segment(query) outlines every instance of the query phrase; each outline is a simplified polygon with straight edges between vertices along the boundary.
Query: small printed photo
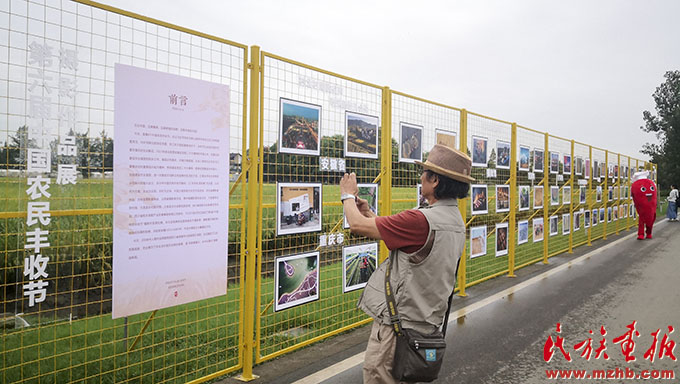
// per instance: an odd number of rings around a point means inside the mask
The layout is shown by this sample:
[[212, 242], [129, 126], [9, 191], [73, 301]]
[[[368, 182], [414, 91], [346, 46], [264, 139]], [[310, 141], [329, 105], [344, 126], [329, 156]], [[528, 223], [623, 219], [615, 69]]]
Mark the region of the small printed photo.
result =
[[487, 167], [488, 158], [487, 149], [487, 138], [478, 136], [472, 136], [472, 166], [483, 167]]
[[607, 209], [607, 223], [613, 222], [612, 221], [612, 209], [613, 208], [609, 207]]
[[635, 205], [631, 203], [629, 207], [629, 217], [634, 218], [636, 217], [636, 211], [634, 206]]
[[583, 160], [580, 156], [576, 156], [574, 161], [575, 171], [575, 175], [582, 175], [583, 161]]
[[624, 204], [623, 207], [623, 216], [624, 218], [628, 218], [629, 214], [628, 213], [628, 204]]
[[496, 212], [508, 212], [510, 209], [510, 185], [496, 185]]
[[596, 189], [596, 202], [598, 202], [598, 203], [602, 201], [602, 195], [603, 193], [602, 186], [597, 186]]
[[429, 206], [429, 204], [422, 194], [422, 184], [417, 184], [417, 204], [415, 208], [425, 207]]
[[322, 194], [321, 189], [321, 183], [277, 183], [277, 235], [281, 235], [299, 233], [321, 231], [321, 209], [322, 205], [321, 198]]
[[619, 167], [618, 165], [614, 165], [614, 172], [613, 170], [614, 174], [614, 179], [618, 179], [619, 173]]
[[533, 221], [533, 242], [539, 242], [543, 240], [544, 234], [544, 222], [543, 218], [534, 218]]
[[534, 201], [533, 208], [535, 209], [539, 209], [543, 208], [543, 201], [544, 197], [543, 186], [535, 186], [534, 189]]
[[601, 163], [600, 166], [600, 177], [605, 177], [606, 173], [606, 165], [605, 163]]
[[624, 219], [624, 207], [623, 205], [619, 205], [618, 208], [619, 211], [618, 216], [619, 219]]
[[586, 190], [586, 186], [580, 186], [579, 188], [579, 192], [580, 200], [579, 200], [581, 204], [585, 204], [586, 202], [586, 196], [587, 192]]
[[559, 152], [555, 152], [549, 151], [550, 157], [550, 173], [553, 174], [557, 174], [559, 171]]
[[550, 205], [553, 206], [559, 205], [559, 186], [550, 186]]
[[346, 119], [345, 152], [345, 157], [353, 157], [378, 159], [378, 132], [379, 120], [377, 116], [373, 116], [352, 112], [346, 111], [345, 115]]
[[565, 235], [569, 234], [571, 229], [570, 218], [570, 214], [568, 213], [562, 215], [562, 223], [563, 235]]
[[612, 206], [612, 221], [617, 221], [618, 219], [618, 206], [614, 206], [613, 208]]
[[316, 155], [320, 155], [320, 134], [321, 106], [282, 98], [280, 98], [280, 121], [279, 140], [280, 144], [279, 153], [286, 153]]
[[534, 148], [534, 159], [533, 166], [534, 172], [543, 172], [544, 164], [544, 154], [543, 150], [541, 150]]
[[[358, 197], [367, 201], [370, 209], [374, 214], [378, 215], [378, 184], [367, 183], [365, 184], [357, 184], [358, 190]], [[346, 229], [350, 227], [348, 222], [346, 218], [343, 213], [344, 228]]]
[[363, 288], [371, 275], [377, 267], [378, 246], [376, 242], [372, 243], [343, 247], [343, 292], [348, 292]]
[[519, 171], [529, 171], [530, 169], [530, 147], [522, 146], [520, 144], [519, 149]]
[[592, 212], [592, 216], [591, 214], [592, 220], [592, 225], [593, 227], [597, 225], [598, 223], [598, 217], [599, 217], [598, 213], [598, 209], [593, 209]]
[[496, 257], [506, 255], [508, 254], [508, 223], [501, 223], [496, 225]]
[[528, 210], [530, 207], [530, 186], [526, 185], [522, 185], [518, 187], [519, 189], [519, 210], [521, 211]]
[[583, 220], [585, 229], [590, 227], [591, 219], [591, 211], [589, 210], [585, 210], [584, 215], [584, 220]]
[[422, 127], [417, 125], [410, 124], [401, 122], [400, 125], [400, 135], [399, 158], [399, 162], [409, 162], [411, 163], [422, 160]]
[[621, 187], [625, 189], [624, 190], [625, 199], [629, 199], [630, 195], [629, 196], [630, 190], [630, 189], [624, 186], [625, 187]]
[[558, 234], [558, 216], [554, 215], [556, 216], [551, 216], [549, 219], [549, 227], [550, 231], [549, 232], [550, 236], [553, 236]]
[[497, 147], [497, 164], [496, 168], [501, 169], [510, 169], [510, 143], [504, 141], [498, 140], [496, 141]]
[[604, 223], [605, 221], [605, 210], [604, 208], [600, 208], [599, 211], [599, 221], [600, 223]]
[[470, 249], [471, 253], [470, 258], [482, 256], [487, 253], [487, 226], [479, 226], [470, 228]]
[[571, 155], [564, 155], [563, 174], [571, 174]]
[[581, 224], [581, 213], [579, 212], [574, 212], [574, 229], [573, 227], [574, 232], [578, 230], [580, 230]]
[[613, 199], [613, 187], [609, 186], [608, 189], [608, 201], [612, 201]]
[[614, 178], [614, 167], [613, 163], [608, 163], [608, 177], [610, 178]]
[[571, 202], [571, 186], [566, 186], [566, 184], [563, 188], [563, 204], [570, 204]]
[[319, 251], [301, 254], [276, 258], [275, 275], [275, 289], [274, 312], [317, 300], [319, 297]]
[[471, 207], [473, 215], [482, 214], [488, 214], [488, 200], [487, 185], [483, 185], [473, 184], [471, 187], [471, 194], [472, 200]]
[[587, 179], [589, 179], [591, 174], [591, 160], [589, 159], [585, 159], [584, 173], [584, 177]]
[[528, 232], [529, 230], [528, 225], [528, 220], [518, 221], [518, 244], [528, 243]]
[[436, 144], [440, 144], [457, 150], [456, 143], [456, 133], [437, 129], [435, 130], [436, 138]]

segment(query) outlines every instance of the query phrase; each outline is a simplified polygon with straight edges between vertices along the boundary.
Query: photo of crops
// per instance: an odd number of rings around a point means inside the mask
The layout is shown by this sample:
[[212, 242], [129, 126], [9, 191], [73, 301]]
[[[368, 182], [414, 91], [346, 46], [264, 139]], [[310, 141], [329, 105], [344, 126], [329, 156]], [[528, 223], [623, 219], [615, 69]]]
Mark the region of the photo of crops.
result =
[[321, 107], [316, 105], [281, 98], [280, 103], [280, 121], [281, 125], [280, 130], [280, 152], [287, 153], [293, 153], [319, 155], [320, 150], [319, 139], [319, 135], [321, 111]]
[[345, 157], [352, 157], [369, 158], [378, 159], [377, 147], [378, 133], [378, 117], [350, 112], [346, 112], [346, 136]]
[[344, 247], [343, 250], [343, 263], [344, 267], [343, 272], [343, 292], [349, 292], [358, 289], [363, 288], [366, 284], [371, 275], [377, 267], [377, 256], [378, 250], [377, 243], [366, 244]]

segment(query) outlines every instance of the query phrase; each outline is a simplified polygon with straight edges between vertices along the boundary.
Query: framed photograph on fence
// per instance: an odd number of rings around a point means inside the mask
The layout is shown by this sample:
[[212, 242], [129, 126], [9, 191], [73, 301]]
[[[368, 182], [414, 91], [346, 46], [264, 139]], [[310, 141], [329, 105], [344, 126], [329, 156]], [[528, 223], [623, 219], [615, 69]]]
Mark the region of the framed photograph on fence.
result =
[[591, 174], [591, 160], [589, 159], [585, 159], [584, 173], [584, 177], [587, 179], [589, 179]]
[[612, 209], [613, 208], [609, 207], [607, 209], [607, 223], [611, 223], [612, 221]]
[[608, 188], [608, 201], [613, 201], [613, 188], [614, 187], [610, 186]]
[[417, 201], [416, 199], [417, 204], [415, 208], [424, 207], [430, 206], [427, 200], [423, 197], [422, 192], [422, 184], [417, 184]]
[[605, 221], [605, 210], [604, 208], [600, 208], [599, 211], [599, 221], [600, 223], [604, 223]]
[[578, 156], [576, 156], [574, 161], [575, 169], [575, 175], [581, 176], [583, 172], [583, 161], [582, 157]]
[[481, 167], [487, 167], [488, 157], [487, 149], [488, 141], [486, 137], [476, 136], [472, 136], [472, 166]]
[[563, 204], [570, 204], [571, 202], [571, 186], [565, 186], [567, 185], [563, 186]]
[[497, 140], [496, 143], [497, 148], [496, 154], [497, 152], [497, 161], [496, 168], [501, 169], [510, 169], [510, 143], [505, 141]]
[[321, 183], [277, 183], [277, 235], [282, 235], [300, 233], [321, 231], [322, 203], [321, 199], [322, 197]]
[[319, 299], [319, 251], [275, 258], [275, 278], [274, 291], [275, 289], [274, 312], [306, 303], [314, 301]]
[[377, 267], [378, 246], [376, 242], [370, 243], [343, 247], [343, 292], [345, 293], [359, 289], [364, 288], [369, 278]]
[[508, 254], [508, 222], [496, 224], [496, 257], [506, 255]]
[[633, 203], [631, 203], [629, 207], [629, 217], [634, 218], [636, 217], [636, 211]]
[[628, 204], [624, 204], [623, 207], [623, 218], [628, 218]]
[[533, 208], [535, 209], [539, 209], [543, 208], [543, 204], [544, 196], [543, 186], [535, 186], [534, 189], [534, 195], [533, 202], [534, 200]]
[[[361, 184], [357, 184], [358, 190], [358, 197], [363, 199], [367, 201], [370, 209], [374, 214], [378, 215], [378, 184], [368, 183], [363, 183]], [[349, 224], [343, 212], [343, 219], [344, 225], [342, 226], [346, 229], [349, 228]]]
[[585, 210], [584, 215], [584, 221], [583, 219], [584, 224], [584, 228], [589, 228], [591, 224], [591, 211], [589, 210]]
[[553, 174], [558, 174], [559, 172], [559, 152], [554, 152], [550, 151], [549, 153], [550, 157], [550, 173]]
[[614, 206], [613, 208], [612, 206], [612, 221], [617, 221], [618, 219], [618, 206]]
[[435, 130], [436, 140], [436, 144], [440, 144], [454, 149], [458, 149], [456, 146], [456, 133], [454, 132], [446, 131], [437, 129]]
[[592, 212], [591, 216], [592, 220], [592, 225], [593, 227], [597, 225], [598, 223], [598, 209], [593, 209]]
[[496, 185], [496, 212], [508, 212], [510, 209], [510, 185]]
[[562, 215], [562, 221], [563, 235], [565, 235], [569, 234], [571, 229], [570, 218], [570, 214], [568, 213]]
[[518, 245], [520, 244], [527, 243], [528, 241], [528, 233], [529, 229], [528, 220], [521, 220], [523, 221], [518, 221], [518, 229], [517, 234], [518, 238], [517, 241]]
[[530, 206], [530, 186], [528, 185], [521, 185], [517, 188], [519, 189], [518, 195], [519, 199], [519, 211], [529, 210]]
[[471, 193], [472, 201], [471, 205], [472, 215], [484, 214], [488, 214], [488, 200], [487, 185], [472, 184], [471, 187]]
[[482, 256], [486, 255], [486, 225], [482, 225], [482, 226], [470, 228], [470, 257], [471, 259], [475, 257]]
[[322, 109], [320, 105], [311, 104], [284, 98], [280, 98], [280, 107], [279, 152], [284, 153], [314, 155], [320, 155], [320, 135], [321, 113]]
[[345, 122], [346, 130], [345, 134], [344, 151], [345, 157], [352, 157], [378, 159], [378, 131], [379, 121], [378, 117], [364, 114], [346, 111], [345, 114]]
[[602, 186], [597, 186], [596, 189], [596, 202], [598, 202], [598, 203], [602, 201], [602, 195], [603, 193]]
[[527, 173], [530, 169], [530, 147], [520, 145], [519, 148], [519, 171], [527, 171]]
[[542, 218], [534, 218], [533, 221], [533, 242], [538, 242], [543, 241], [544, 235], [544, 219]]
[[422, 126], [401, 122], [400, 127], [399, 161], [402, 162], [414, 163], [416, 161], [422, 161]]
[[579, 212], [574, 212], [573, 217], [574, 215], [573, 223], [574, 223], [573, 227], [573, 231], [575, 232], [579, 230], [580, 230], [581, 224], [581, 213]]
[[565, 153], [564, 157], [563, 170], [563, 174], [568, 175], [566, 174], [571, 174], [571, 155], [566, 155]]
[[586, 186], [579, 186], [579, 200], [580, 204], [584, 204], [586, 203], [587, 191]]
[[551, 186], [550, 187], [550, 205], [553, 206], [559, 205], [559, 186], [553, 186], [555, 185]]
[[541, 172], [542, 174], [544, 167], [544, 154], [543, 150], [538, 149], [534, 148], [533, 168], [534, 172]]
[[549, 219], [549, 232], [550, 236], [553, 236], [558, 234], [558, 216], [554, 215], [556, 216], [550, 216]]

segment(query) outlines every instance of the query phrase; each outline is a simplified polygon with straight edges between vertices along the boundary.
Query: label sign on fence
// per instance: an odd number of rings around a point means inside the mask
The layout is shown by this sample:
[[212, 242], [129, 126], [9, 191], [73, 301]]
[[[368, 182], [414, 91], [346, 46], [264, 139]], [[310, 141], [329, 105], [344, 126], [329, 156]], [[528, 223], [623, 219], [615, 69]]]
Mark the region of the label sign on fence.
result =
[[118, 64], [115, 68], [115, 117], [113, 236], [113, 319], [226, 294], [227, 267], [229, 136], [229, 86]]

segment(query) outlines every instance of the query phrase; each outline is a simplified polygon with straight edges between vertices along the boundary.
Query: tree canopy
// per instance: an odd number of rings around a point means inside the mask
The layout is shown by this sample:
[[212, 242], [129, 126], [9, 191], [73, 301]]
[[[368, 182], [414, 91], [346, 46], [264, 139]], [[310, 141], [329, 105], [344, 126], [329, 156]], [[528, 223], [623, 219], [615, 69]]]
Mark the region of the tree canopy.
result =
[[642, 153], [649, 155], [652, 161], [658, 165], [658, 183], [665, 188], [672, 184], [678, 184], [680, 180], [680, 70], [667, 71], [664, 76], [666, 80], [658, 87], [652, 95], [656, 104], [656, 116], [647, 110], [642, 113], [646, 124], [640, 128], [646, 132], [654, 132], [660, 144], [648, 143], [643, 145]]

